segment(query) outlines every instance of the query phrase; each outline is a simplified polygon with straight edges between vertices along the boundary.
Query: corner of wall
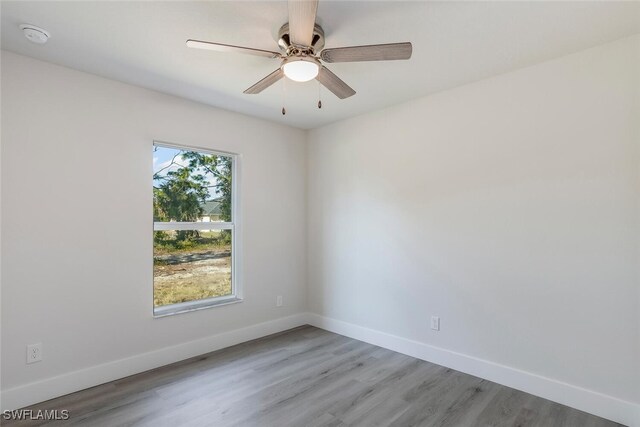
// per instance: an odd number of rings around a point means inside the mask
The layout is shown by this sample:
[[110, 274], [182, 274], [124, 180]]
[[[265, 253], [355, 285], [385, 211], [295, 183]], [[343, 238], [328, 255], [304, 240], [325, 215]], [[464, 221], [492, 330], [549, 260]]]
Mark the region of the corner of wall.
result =
[[310, 278], [311, 276], [309, 259], [310, 243], [310, 229], [309, 184], [309, 148], [312, 129], [304, 130], [304, 147], [305, 151], [304, 162], [305, 175], [304, 179], [305, 191], [304, 197], [305, 215], [305, 281], [304, 285], [305, 293], [305, 309], [308, 313], [311, 309], [310, 296]]

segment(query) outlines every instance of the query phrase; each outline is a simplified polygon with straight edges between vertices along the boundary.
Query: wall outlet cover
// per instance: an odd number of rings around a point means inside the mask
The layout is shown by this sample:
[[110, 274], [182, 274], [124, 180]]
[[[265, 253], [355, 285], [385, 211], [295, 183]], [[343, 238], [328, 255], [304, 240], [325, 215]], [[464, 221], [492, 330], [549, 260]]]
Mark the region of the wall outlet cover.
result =
[[432, 316], [431, 319], [431, 329], [437, 331], [441, 330], [440, 329], [440, 318], [437, 316]]
[[29, 364], [38, 362], [42, 361], [42, 343], [36, 343], [34, 344], [27, 345], [26, 363]]

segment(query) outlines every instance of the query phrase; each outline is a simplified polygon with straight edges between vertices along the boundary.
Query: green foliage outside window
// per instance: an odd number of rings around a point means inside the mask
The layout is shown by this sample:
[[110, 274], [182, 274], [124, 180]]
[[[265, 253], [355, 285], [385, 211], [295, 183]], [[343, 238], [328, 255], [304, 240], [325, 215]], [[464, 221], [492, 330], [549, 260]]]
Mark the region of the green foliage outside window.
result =
[[[175, 155], [169, 164], [154, 173], [153, 208], [154, 222], [174, 221], [183, 222], [196, 222], [203, 214], [202, 205], [215, 194], [220, 204], [220, 212], [221, 221], [231, 222], [232, 161], [230, 157], [202, 153], [191, 151], [181, 152]], [[181, 230], [176, 232], [178, 241], [182, 241], [199, 237], [199, 233], [194, 230]], [[224, 230], [221, 234], [221, 238], [225, 241], [230, 241], [231, 236], [229, 230]], [[156, 241], [165, 239], [164, 233], [156, 233]]]

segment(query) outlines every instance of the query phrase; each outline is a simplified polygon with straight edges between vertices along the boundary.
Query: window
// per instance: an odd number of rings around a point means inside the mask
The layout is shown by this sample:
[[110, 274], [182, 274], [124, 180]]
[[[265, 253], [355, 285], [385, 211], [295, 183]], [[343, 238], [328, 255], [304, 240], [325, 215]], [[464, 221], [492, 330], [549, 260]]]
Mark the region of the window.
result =
[[162, 316], [240, 301], [240, 296], [236, 270], [236, 241], [237, 229], [235, 207], [236, 155], [153, 143], [153, 214], [154, 218], [153, 241], [153, 276], [154, 316]]

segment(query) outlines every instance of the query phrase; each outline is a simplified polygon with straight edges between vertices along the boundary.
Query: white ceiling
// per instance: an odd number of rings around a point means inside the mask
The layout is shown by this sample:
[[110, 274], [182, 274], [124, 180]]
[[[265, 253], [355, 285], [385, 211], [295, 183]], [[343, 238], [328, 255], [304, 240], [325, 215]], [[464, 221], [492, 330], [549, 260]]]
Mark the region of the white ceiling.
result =
[[[287, 1], [172, 2], [168, 1], [129, 2], [125, 1], [71, 2], [1, 1], [1, 26], [2, 48], [15, 52], [129, 83], [184, 97], [211, 105], [303, 128], [311, 128], [563, 55], [640, 32], [640, 2], [464, 2], [334, 1], [320, 0], [317, 22], [326, 30], [326, 47], [409, 41], [413, 42], [413, 58], [408, 61], [329, 64], [329, 68], [355, 89], [358, 94], [346, 100], [339, 100], [326, 90], [322, 90], [323, 110], [317, 110], [318, 85], [315, 81], [304, 83], [286, 82], [286, 116], [280, 115], [283, 93], [282, 82], [257, 95], [246, 95], [241, 92], [280, 65], [275, 59], [190, 49], [185, 47], [185, 39], [192, 38], [277, 51], [276, 34], [280, 26], [287, 21]], [[25, 39], [18, 27], [22, 22], [37, 25], [49, 30], [52, 36], [46, 45], [34, 45]]]

